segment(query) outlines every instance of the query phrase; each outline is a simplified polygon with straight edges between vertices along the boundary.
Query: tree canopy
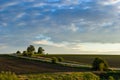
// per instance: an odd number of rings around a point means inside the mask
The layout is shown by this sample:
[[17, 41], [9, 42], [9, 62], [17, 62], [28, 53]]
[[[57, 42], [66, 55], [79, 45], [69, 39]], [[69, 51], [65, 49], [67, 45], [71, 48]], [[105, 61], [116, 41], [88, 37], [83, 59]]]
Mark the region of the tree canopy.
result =
[[[25, 51], [23, 51], [22, 55], [25, 56], [29, 56], [30, 57], [34, 54], [44, 54], [44, 50], [45, 51], [42, 47], [39, 47], [37, 52], [35, 51], [35, 47], [33, 45], [29, 45]], [[22, 52], [18, 51], [17, 50], [16, 54], [20, 54]]]
[[16, 54], [19, 55], [22, 53], [19, 51], [17, 51]]
[[28, 52], [32, 53], [35, 52], [35, 47], [32, 45], [31, 45], [27, 48], [27, 52]]
[[45, 50], [41, 47], [39, 47], [38, 50], [38, 54], [43, 54]]

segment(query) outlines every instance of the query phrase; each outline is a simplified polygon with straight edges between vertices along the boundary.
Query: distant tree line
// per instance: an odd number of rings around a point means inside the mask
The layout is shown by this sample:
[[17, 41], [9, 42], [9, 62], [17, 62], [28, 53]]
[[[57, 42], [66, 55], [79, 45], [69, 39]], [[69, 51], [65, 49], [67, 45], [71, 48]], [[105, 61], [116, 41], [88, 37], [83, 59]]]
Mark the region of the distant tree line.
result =
[[15, 53], [18, 55], [26, 56], [30, 57], [34, 54], [44, 54], [44, 50], [45, 51], [42, 47], [39, 47], [36, 53], [35, 48], [33, 45], [29, 45], [26, 50], [22, 52], [18, 51]]

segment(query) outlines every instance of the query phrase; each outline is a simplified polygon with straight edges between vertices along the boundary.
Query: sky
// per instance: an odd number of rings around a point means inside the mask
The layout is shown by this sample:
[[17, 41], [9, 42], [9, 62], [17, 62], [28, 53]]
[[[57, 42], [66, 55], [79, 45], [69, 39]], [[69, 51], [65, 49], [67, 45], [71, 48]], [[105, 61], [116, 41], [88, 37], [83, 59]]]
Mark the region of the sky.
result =
[[46, 53], [51, 54], [120, 54], [120, 4], [120, 0], [0, 0], [0, 53], [12, 53], [17, 51], [18, 50], [22, 51], [27, 49], [26, 48], [30, 45], [34, 45], [36, 47], [36, 51], [39, 46], [43, 47], [44, 48]]

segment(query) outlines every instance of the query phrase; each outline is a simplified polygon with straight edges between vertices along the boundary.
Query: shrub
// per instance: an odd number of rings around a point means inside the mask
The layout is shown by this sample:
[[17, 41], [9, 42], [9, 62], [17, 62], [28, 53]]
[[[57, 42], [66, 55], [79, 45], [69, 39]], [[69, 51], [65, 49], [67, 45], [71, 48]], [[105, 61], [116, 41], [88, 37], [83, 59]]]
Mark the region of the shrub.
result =
[[57, 61], [58, 61], [56, 57], [52, 57], [51, 60], [52, 63], [57, 63]]
[[114, 76], [110, 76], [109, 75], [108, 80], [116, 80], [112, 77]]
[[99, 65], [99, 69], [100, 71], [104, 71], [104, 66], [105, 68], [104, 63], [100, 63]]
[[32, 52], [28, 52], [27, 55], [29, 57], [30, 57], [34, 54]]
[[0, 80], [19, 80], [16, 74], [15, 74], [11, 72], [6, 72], [2, 71], [0, 74]]
[[101, 71], [109, 69], [108, 68], [108, 63], [104, 60], [101, 58], [95, 58], [92, 65], [93, 66], [93, 70], [100, 70]]
[[58, 57], [58, 61], [60, 62], [64, 61], [63, 57]]
[[30, 57], [34, 54], [31, 52], [23, 51], [22, 55], [28, 57]]
[[88, 72], [89, 73], [84, 73], [83, 76], [83, 80], [100, 80], [100, 78], [92, 73]]

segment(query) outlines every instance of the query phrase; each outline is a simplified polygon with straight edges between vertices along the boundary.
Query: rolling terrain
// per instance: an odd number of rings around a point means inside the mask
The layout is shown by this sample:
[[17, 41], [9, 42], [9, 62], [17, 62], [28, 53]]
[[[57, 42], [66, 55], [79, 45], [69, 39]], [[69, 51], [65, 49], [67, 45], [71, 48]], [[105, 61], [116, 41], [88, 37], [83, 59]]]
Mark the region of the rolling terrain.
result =
[[[54, 64], [50, 62], [45, 62], [43, 58], [43, 62], [41, 59], [35, 58], [26, 57], [26, 58], [22, 56], [6, 55], [0, 55], [0, 71], [4, 71], [6, 72], [8, 71], [16, 73], [18, 77], [21, 80], [25, 80], [27, 79], [34, 80], [38, 79], [45, 80], [51, 79], [55, 80], [59, 78], [57, 77], [61, 78], [60, 80], [65, 80], [62, 78], [70, 79], [68, 80], [73, 80], [75, 78], [80, 78], [77, 80], [84, 78], [88, 78], [92, 80], [94, 80], [90, 78], [92, 77], [93, 78], [97, 77], [96, 78], [99, 76], [102, 79], [106, 79], [110, 76], [112, 76], [117, 79], [119, 79], [118, 75], [119, 76], [120, 75], [118, 71], [116, 72], [107, 72], [109, 73], [105, 72], [95, 72], [89, 69], [86, 69], [81, 67], [77, 68], [78, 67], [72, 67], [59, 64], [55, 64], [54, 62]], [[50, 57], [48, 58], [55, 57], [62, 57], [66, 60], [62, 63], [66, 62], [77, 63], [87, 64], [91, 64], [90, 61], [92, 62], [95, 57], [101, 57], [105, 59], [105, 60], [109, 60], [112, 62], [113, 61], [113, 63], [109, 65], [115, 65], [114, 61], [119, 60], [119, 56], [103, 56], [87, 55], [47, 55], [43, 57]], [[86, 77], [86, 75], [91, 75], [88, 77]], [[119, 63], [119, 62], [120, 61], [116, 62]], [[111, 60], [109, 59], [113, 59]]]
[[57, 54], [54, 54], [50, 55], [46, 55], [43, 57], [50, 57], [48, 58], [53, 57], [63, 57], [66, 62], [70, 62], [82, 64], [86, 64], [91, 65], [93, 61], [96, 57], [100, 57], [107, 61], [110, 67], [113, 67], [120, 68], [120, 55], [76, 55], [72, 54], [74, 55], [68, 54], [70, 55], [64, 54], [65, 55]]
[[47, 73], [52, 72], [80, 72], [78, 71], [82, 72], [85, 70], [81, 69], [75, 68], [63, 66], [58, 64], [55, 64], [44, 62], [31, 60], [19, 58], [7, 55], [0, 55], [0, 71], [8, 71], [15, 72], [17, 74], [24, 74], [39, 73], [45, 73], [49, 72]]

